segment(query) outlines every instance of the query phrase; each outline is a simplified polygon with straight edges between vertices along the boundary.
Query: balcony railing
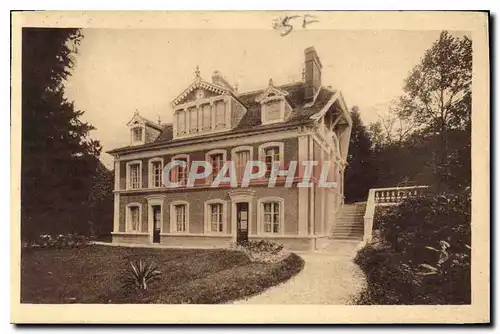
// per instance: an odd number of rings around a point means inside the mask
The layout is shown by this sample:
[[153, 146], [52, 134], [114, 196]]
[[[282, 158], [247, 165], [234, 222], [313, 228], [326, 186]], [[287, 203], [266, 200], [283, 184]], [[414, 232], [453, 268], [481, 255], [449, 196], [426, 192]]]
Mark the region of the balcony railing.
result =
[[372, 238], [373, 223], [376, 206], [385, 206], [396, 205], [408, 198], [421, 195], [427, 186], [412, 186], [410, 187], [377, 188], [368, 190], [369, 191], [364, 219], [364, 243], [370, 242]]

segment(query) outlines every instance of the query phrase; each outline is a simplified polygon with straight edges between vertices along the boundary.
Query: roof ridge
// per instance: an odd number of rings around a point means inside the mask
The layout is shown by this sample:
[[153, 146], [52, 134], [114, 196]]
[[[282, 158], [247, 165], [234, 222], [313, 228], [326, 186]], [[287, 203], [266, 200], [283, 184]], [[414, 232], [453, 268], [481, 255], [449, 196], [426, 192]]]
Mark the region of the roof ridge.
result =
[[[236, 96], [241, 96], [250, 95], [265, 91], [267, 88], [268, 87], [260, 89], [236, 94]], [[281, 85], [274, 86], [276, 87], [274, 88], [279, 88], [288, 87], [296, 85], [302, 84], [305, 82], [301, 81], [297, 81], [299, 82], [293, 82]]]

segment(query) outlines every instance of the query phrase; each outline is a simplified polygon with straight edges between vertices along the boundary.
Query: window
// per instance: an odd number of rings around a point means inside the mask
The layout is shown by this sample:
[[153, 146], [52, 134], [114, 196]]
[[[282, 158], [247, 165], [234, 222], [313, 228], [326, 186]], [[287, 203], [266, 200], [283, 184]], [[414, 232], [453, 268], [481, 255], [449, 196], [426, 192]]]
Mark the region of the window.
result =
[[150, 176], [150, 181], [149, 186], [152, 188], [162, 187], [162, 178], [163, 166], [163, 162], [161, 159], [155, 158], [155, 159], [150, 161], [150, 168], [149, 172]]
[[216, 128], [224, 128], [225, 126], [225, 116], [226, 118], [225, 111], [225, 103], [223, 102], [217, 102], [216, 105]]
[[186, 225], [187, 227], [186, 220], [186, 207], [188, 207], [184, 204], [174, 205], [175, 213], [175, 217], [176, 231], [179, 232], [186, 232]]
[[279, 219], [280, 211], [280, 204], [276, 202], [270, 202], [268, 203], [263, 203], [264, 217], [264, 232], [269, 233], [279, 233], [280, 217]]
[[177, 116], [177, 133], [180, 134], [185, 134], [186, 132], [185, 116], [185, 112], [183, 111], [178, 111]]
[[171, 178], [174, 183], [178, 183], [182, 185], [186, 185], [187, 183], [188, 174], [189, 166], [189, 160], [187, 155], [182, 155], [180, 156], [176, 156], [172, 158], [172, 161], [184, 161], [185, 163], [185, 167], [183, 166], [175, 166], [172, 170], [172, 176]]
[[217, 150], [212, 150], [206, 153], [205, 157], [205, 161], [209, 162], [210, 163], [212, 167], [212, 171], [211, 178], [207, 178], [207, 182], [215, 180], [215, 179], [219, 172], [222, 168], [226, 160], [226, 154], [227, 156], [226, 150], [222, 149], [215, 149]]
[[211, 128], [211, 107], [209, 104], [205, 104], [202, 108], [202, 126], [203, 130], [210, 130]]
[[141, 232], [141, 209], [139, 204], [135, 203], [127, 205], [127, 229], [126, 227], [127, 232]]
[[250, 151], [248, 150], [244, 150], [236, 153], [236, 163], [235, 161], [236, 168], [237, 180], [241, 180], [244, 174], [247, 163], [250, 161]]
[[136, 127], [132, 129], [133, 142], [141, 142], [143, 137], [143, 131], [142, 127]]
[[216, 180], [215, 179], [219, 172], [221, 170], [224, 163], [224, 159], [223, 154], [214, 154], [210, 156], [210, 162], [212, 166], [212, 180]]
[[264, 149], [264, 161], [266, 165], [267, 170], [266, 171], [266, 177], [269, 177], [272, 169], [273, 164], [276, 162], [280, 162], [280, 158], [279, 147], [271, 147]]
[[266, 121], [272, 121], [279, 120], [281, 117], [281, 101], [273, 101], [275, 102], [271, 102], [266, 105]]
[[198, 120], [198, 110], [195, 108], [191, 108], [189, 109], [190, 125], [189, 132], [192, 133], [197, 132]]
[[205, 222], [205, 231], [208, 233], [222, 233], [226, 232], [226, 202], [222, 200], [218, 199], [213, 199], [205, 202], [205, 216], [204, 214]]
[[214, 203], [216, 204], [210, 204], [210, 232], [223, 232], [223, 205], [219, 203]]
[[258, 205], [259, 233], [268, 234], [283, 234], [284, 210], [284, 201], [282, 198], [272, 197], [267, 198], [263, 198], [258, 200]]
[[141, 188], [141, 163], [139, 162], [131, 162], [127, 164], [128, 180], [128, 189], [137, 189]]
[[265, 177], [269, 177], [272, 169], [273, 164], [280, 163], [280, 164], [284, 162], [284, 142], [272, 142], [270, 143], [266, 143], [259, 146], [259, 160], [266, 164], [266, 172]]

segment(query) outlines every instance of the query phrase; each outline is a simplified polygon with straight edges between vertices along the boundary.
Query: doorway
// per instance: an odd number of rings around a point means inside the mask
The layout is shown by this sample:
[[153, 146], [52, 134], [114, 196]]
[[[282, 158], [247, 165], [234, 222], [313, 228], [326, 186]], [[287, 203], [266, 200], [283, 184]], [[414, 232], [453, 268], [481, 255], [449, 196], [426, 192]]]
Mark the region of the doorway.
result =
[[236, 203], [236, 207], [237, 229], [237, 243], [240, 244], [244, 242], [248, 241], [249, 206], [248, 202], [242, 202]]
[[153, 226], [153, 243], [160, 243], [161, 222], [161, 206], [159, 205], [155, 205], [150, 208], [152, 208]]

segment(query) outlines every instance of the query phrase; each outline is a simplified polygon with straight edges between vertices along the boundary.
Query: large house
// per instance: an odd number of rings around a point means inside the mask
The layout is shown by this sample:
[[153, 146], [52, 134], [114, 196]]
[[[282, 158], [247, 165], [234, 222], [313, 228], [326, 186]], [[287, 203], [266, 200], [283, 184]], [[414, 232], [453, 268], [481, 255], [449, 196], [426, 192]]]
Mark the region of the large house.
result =
[[[262, 90], [239, 93], [218, 71], [214, 72], [211, 83], [202, 79], [197, 68], [193, 83], [172, 101], [173, 124], [157, 124], [136, 113], [128, 124], [130, 131], [130, 145], [107, 152], [114, 156], [115, 178], [113, 243], [159, 244], [165, 245], [193, 247], [223, 247], [246, 240], [271, 240], [284, 244], [287, 249], [316, 249], [322, 247], [328, 240], [328, 228], [334, 223], [337, 212], [343, 204], [343, 180], [352, 122], [341, 92], [321, 85], [322, 64], [313, 46], [305, 50], [305, 62], [301, 81], [277, 86], [266, 78]], [[267, 183], [256, 180], [245, 187], [212, 187], [210, 182], [199, 183], [192, 187], [167, 188], [163, 181], [163, 169], [170, 161], [184, 160], [188, 165], [193, 161], [210, 161], [216, 170], [226, 161], [234, 161], [240, 183], [244, 165], [251, 160], [263, 161], [267, 165], [278, 162], [284, 167], [291, 161], [330, 161], [328, 180], [338, 183], [336, 188], [323, 188], [314, 183], [312, 187], [284, 187], [280, 178], [275, 187], [268, 187]], [[187, 170], [176, 166], [175, 180], [186, 185]]]

